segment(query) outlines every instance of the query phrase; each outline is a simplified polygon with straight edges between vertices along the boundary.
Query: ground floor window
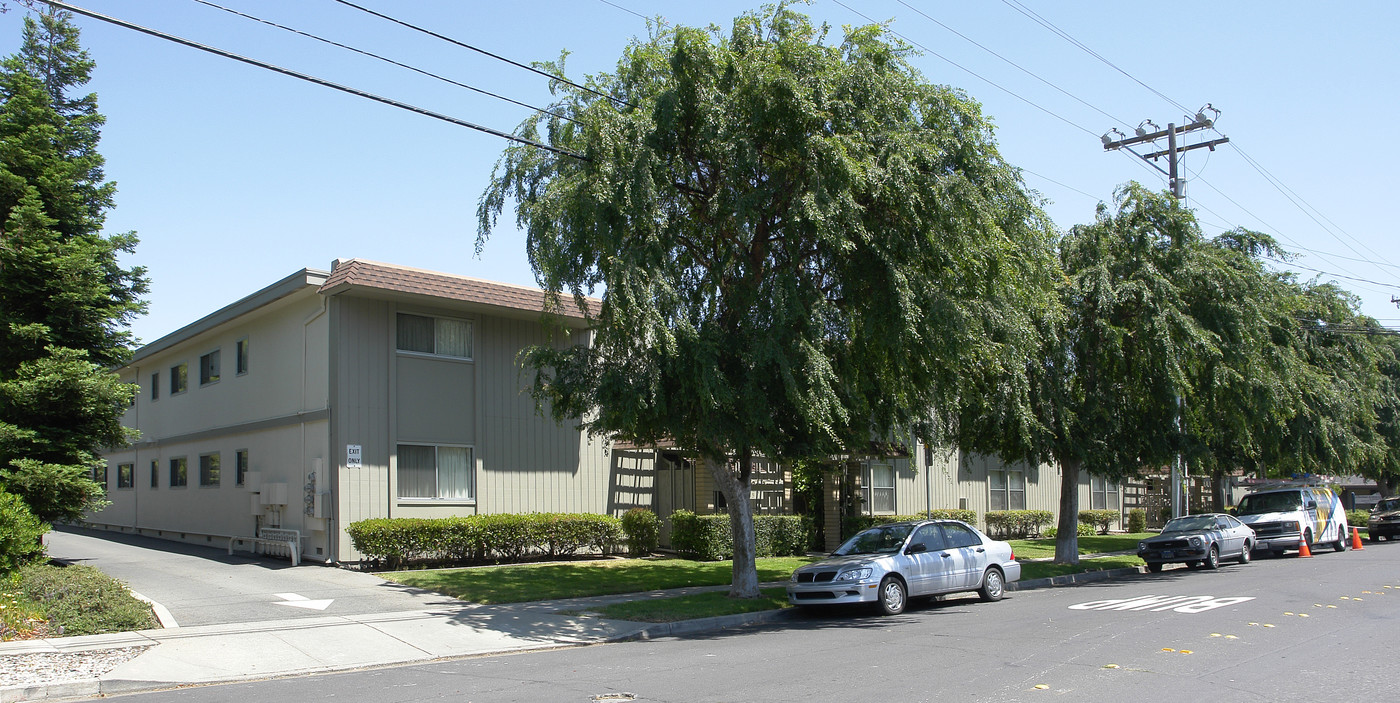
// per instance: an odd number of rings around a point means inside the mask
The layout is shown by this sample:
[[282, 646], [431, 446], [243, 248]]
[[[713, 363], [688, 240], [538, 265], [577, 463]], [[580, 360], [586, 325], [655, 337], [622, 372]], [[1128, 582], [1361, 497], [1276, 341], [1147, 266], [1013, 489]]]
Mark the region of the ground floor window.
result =
[[134, 485], [134, 463], [118, 464], [118, 488], [132, 488]]
[[474, 500], [474, 465], [472, 448], [460, 446], [399, 444], [397, 448], [398, 497], [405, 498], [455, 500]]
[[1098, 510], [1120, 510], [1121, 503], [1119, 485], [1103, 477], [1091, 475], [1091, 509]]
[[1025, 493], [1026, 489], [1025, 478], [1025, 472], [1021, 470], [989, 470], [988, 475], [989, 499], [989, 509], [994, 511], [1013, 510], [1026, 510]]
[[872, 514], [889, 514], [895, 512], [895, 474], [893, 466], [887, 464], [873, 463], [866, 466], [861, 489], [863, 499], [868, 510]]
[[169, 464], [169, 487], [182, 487], [187, 485], [187, 457], [178, 457], [170, 459]]
[[213, 453], [199, 456], [200, 485], [206, 487], [219, 485], [221, 476], [221, 457], [219, 453]]
[[247, 449], [237, 450], [235, 454], [236, 458], [236, 485], [240, 486], [245, 485], [246, 477], [249, 467], [249, 454]]

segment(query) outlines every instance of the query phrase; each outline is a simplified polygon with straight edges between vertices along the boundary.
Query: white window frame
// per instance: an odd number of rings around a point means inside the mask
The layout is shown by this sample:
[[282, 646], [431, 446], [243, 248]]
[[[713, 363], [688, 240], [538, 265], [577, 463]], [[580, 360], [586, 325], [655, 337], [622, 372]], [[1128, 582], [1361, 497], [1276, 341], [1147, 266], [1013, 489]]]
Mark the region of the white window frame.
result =
[[[1116, 483], [1110, 482], [1104, 477], [1090, 474], [1091, 509], [1098, 510], [1117, 510], [1121, 512], [1122, 506], [1120, 486]], [[1114, 497], [1112, 507], [1107, 503], [1110, 495]]]
[[[866, 514], [875, 515], [889, 515], [896, 514], [898, 509], [896, 490], [897, 479], [894, 465], [890, 463], [876, 462], [867, 462], [863, 468], [861, 495], [864, 505]], [[884, 470], [888, 470], [889, 485], [876, 486], [874, 480], [877, 466]], [[890, 508], [876, 510], [876, 500], [880, 494], [886, 494]]]
[[[987, 486], [988, 490], [988, 510], [1026, 510], [1026, 493], [1025, 470], [1009, 469], [988, 470]], [[1001, 487], [995, 486], [994, 475], [1002, 476]], [[997, 495], [1001, 494], [1003, 507], [998, 507]]]
[[[418, 503], [423, 502], [434, 503], [475, 504], [477, 497], [476, 490], [478, 486], [476, 461], [474, 445], [446, 443], [433, 443], [404, 441], [397, 443], [395, 453], [395, 493], [398, 501], [408, 503]], [[434, 451], [434, 483], [436, 496], [403, 496], [404, 483], [401, 479], [402, 475], [402, 468], [399, 464], [404, 446], [417, 447], [431, 447]], [[467, 453], [467, 469], [468, 497], [441, 497], [441, 467], [437, 455], [439, 450], [444, 449], [465, 449]]]

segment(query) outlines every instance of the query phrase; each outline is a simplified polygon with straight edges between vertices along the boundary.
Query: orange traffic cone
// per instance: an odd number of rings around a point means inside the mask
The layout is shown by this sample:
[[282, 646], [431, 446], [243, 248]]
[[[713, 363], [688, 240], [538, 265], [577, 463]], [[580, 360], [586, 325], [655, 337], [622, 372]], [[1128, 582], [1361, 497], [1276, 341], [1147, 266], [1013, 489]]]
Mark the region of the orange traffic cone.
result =
[[1303, 558], [1308, 558], [1313, 556], [1311, 553], [1310, 548], [1305, 538], [1301, 538], [1300, 543], [1298, 557]]
[[1352, 545], [1352, 550], [1363, 550], [1362, 541], [1359, 534], [1359, 528], [1353, 526]]

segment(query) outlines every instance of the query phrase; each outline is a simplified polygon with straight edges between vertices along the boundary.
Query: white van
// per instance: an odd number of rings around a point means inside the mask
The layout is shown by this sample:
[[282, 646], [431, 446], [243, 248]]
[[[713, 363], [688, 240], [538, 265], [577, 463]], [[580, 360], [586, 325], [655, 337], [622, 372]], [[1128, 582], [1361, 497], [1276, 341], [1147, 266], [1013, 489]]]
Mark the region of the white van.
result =
[[1244, 496], [1238, 503], [1236, 516], [1256, 532], [1255, 550], [1279, 553], [1289, 550], [1297, 550], [1305, 539], [1311, 550], [1316, 545], [1327, 545], [1339, 552], [1346, 550], [1349, 534], [1346, 513], [1337, 495], [1327, 488], [1312, 486], [1302, 486], [1263, 490]]

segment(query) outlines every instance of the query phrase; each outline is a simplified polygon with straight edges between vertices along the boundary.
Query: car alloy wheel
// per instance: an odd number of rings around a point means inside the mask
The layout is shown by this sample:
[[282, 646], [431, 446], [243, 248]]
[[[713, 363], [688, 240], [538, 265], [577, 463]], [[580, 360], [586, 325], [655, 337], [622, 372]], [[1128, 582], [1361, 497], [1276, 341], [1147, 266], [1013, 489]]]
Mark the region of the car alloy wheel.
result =
[[903, 612], [907, 602], [907, 596], [904, 585], [896, 576], [886, 576], [879, 586], [879, 603], [882, 613], [886, 615], [897, 615]]
[[1238, 560], [1240, 564], [1246, 564], [1250, 562], [1251, 558], [1252, 545], [1247, 540], [1243, 546], [1241, 554]]
[[1213, 570], [1219, 568], [1219, 553], [1217, 545], [1212, 545], [1209, 550], [1207, 557], [1204, 561], [1205, 568]]

